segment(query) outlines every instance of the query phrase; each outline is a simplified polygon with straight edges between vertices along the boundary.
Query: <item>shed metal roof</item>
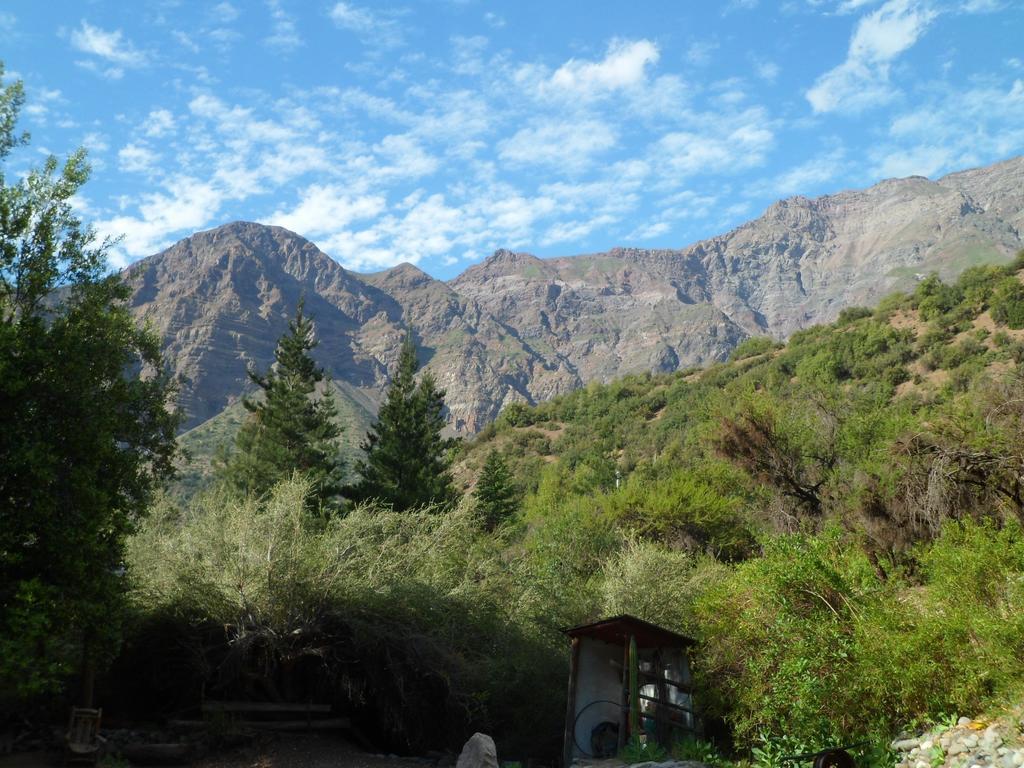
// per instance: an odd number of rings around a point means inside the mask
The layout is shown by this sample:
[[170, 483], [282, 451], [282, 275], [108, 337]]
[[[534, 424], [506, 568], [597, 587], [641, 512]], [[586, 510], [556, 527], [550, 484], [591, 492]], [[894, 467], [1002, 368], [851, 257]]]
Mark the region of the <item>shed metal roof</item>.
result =
[[591, 623], [564, 629], [563, 633], [572, 638], [587, 637], [598, 639], [610, 644], [625, 645], [631, 636], [635, 637], [638, 648], [677, 647], [688, 647], [697, 643], [694, 639], [684, 636], [627, 614], [623, 614]]

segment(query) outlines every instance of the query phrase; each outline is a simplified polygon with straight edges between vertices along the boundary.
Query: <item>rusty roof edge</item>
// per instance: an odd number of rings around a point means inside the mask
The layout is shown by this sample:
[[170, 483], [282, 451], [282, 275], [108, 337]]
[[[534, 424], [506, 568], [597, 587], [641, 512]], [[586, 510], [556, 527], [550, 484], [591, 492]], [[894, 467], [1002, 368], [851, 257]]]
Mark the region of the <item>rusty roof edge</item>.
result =
[[633, 622], [646, 628], [675, 638], [683, 646], [693, 646], [698, 642], [693, 638], [678, 633], [629, 614], [620, 614], [615, 616], [588, 623], [561, 629], [562, 633], [570, 637], [582, 634], [584, 630], [591, 630], [617, 622]]

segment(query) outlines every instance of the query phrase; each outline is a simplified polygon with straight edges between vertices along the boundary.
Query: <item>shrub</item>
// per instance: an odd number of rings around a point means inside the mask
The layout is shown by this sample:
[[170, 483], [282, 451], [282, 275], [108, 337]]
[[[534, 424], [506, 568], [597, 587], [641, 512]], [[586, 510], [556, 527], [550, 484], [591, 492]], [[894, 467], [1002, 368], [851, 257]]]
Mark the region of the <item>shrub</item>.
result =
[[554, 631], [558, 620], [545, 624], [551, 606], [531, 578], [529, 563], [501, 558], [502, 542], [481, 532], [470, 504], [441, 515], [431, 509], [398, 513], [359, 506], [347, 516], [315, 524], [302, 510], [309, 488], [301, 480], [280, 484], [265, 501], [214, 494], [203, 497], [183, 513], [168, 506], [146, 523], [131, 543], [129, 563], [134, 585], [133, 598], [139, 612], [167, 617], [190, 641], [198, 668], [207, 670], [207, 691], [226, 696], [253, 696], [252, 685], [289, 692], [294, 697], [331, 701], [386, 747], [403, 751], [455, 745], [472, 728], [490, 731], [509, 748], [536, 743], [536, 733], [555, 729], [564, 711], [564, 647]]
[[994, 321], [1000, 325], [1004, 325], [1012, 329], [1024, 329], [1024, 284], [1016, 277], [1008, 277], [998, 283], [995, 288], [991, 300], [991, 315]]
[[761, 337], [751, 337], [739, 343], [733, 350], [729, 357], [730, 362], [745, 359], [770, 352], [781, 347], [781, 343], [770, 337], [763, 336]]

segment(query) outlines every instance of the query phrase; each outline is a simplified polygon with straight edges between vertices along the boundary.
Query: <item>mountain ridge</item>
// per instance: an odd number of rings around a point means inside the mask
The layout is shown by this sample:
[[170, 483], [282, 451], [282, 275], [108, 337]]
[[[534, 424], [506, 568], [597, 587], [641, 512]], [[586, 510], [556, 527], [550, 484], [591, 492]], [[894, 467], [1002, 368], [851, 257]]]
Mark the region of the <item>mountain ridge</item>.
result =
[[248, 386], [246, 367], [266, 368], [272, 361], [273, 348], [298, 300], [304, 297], [320, 338], [316, 359], [366, 407], [380, 401], [407, 327], [413, 329], [424, 363], [447, 391], [451, 429], [463, 435], [481, 430], [509, 401], [535, 403], [595, 381], [606, 381], [628, 373], [671, 371], [723, 360], [742, 339], [760, 334], [781, 339], [804, 327], [834, 319], [845, 306], [873, 303], [892, 290], [905, 289], [930, 270], [948, 278], [974, 263], [1008, 261], [1024, 244], [1024, 156], [986, 167], [956, 172], [934, 181], [921, 177], [885, 180], [864, 190], [848, 190], [815, 198], [795, 196], [771, 204], [761, 216], [726, 232], [679, 249], [614, 248], [604, 252], [542, 259], [525, 252], [501, 249], [449, 281], [438, 280], [410, 263], [366, 275], [348, 271], [303, 237], [276, 226], [237, 221], [198, 233], [126, 268], [135, 314], [148, 318], [163, 340], [171, 371], [181, 378], [184, 427], [194, 428], [236, 401]]

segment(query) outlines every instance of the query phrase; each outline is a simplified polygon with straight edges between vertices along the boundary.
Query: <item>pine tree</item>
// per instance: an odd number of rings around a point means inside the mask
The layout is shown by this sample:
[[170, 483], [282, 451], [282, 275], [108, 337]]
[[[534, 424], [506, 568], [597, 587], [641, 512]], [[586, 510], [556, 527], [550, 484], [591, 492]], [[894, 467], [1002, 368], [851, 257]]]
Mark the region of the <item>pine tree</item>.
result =
[[337, 414], [336, 404], [329, 393], [316, 397], [317, 385], [325, 380], [325, 374], [309, 354], [317, 345], [312, 320], [304, 315], [304, 303], [300, 301], [295, 316], [289, 323], [289, 330], [279, 340], [275, 353], [275, 365], [264, 376], [250, 370], [249, 377], [262, 391], [262, 399], [244, 398], [243, 403], [250, 415], [237, 434], [234, 451], [223, 464], [220, 474], [223, 480], [242, 493], [262, 495], [298, 470], [313, 482], [314, 493], [310, 500], [310, 508], [329, 511], [339, 506], [342, 483], [342, 467], [337, 441], [341, 431], [335, 422]]
[[483, 521], [486, 529], [492, 531], [514, 516], [519, 506], [519, 494], [503, 457], [497, 450], [491, 450], [486, 459], [473, 494], [483, 517]]
[[441, 435], [444, 427], [444, 391], [437, 388], [435, 380], [426, 372], [417, 386], [415, 376], [418, 366], [415, 346], [410, 335], [402, 346], [397, 370], [377, 420], [361, 446], [366, 456], [356, 467], [360, 479], [349, 494], [354, 500], [379, 500], [399, 512], [433, 503], [443, 505], [453, 503], [457, 496], [450, 471], [449, 453], [454, 441]]

